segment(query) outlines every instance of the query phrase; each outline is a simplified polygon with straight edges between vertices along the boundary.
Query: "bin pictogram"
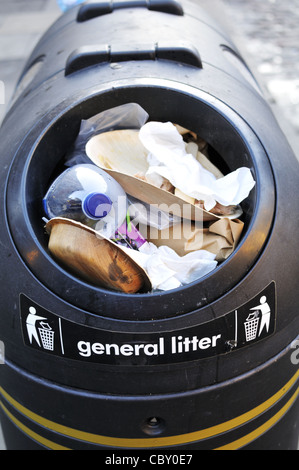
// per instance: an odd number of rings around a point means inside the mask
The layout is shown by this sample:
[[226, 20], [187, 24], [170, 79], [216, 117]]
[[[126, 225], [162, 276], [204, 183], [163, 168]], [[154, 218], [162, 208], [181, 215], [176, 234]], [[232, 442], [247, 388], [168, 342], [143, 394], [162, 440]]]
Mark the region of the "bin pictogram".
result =
[[257, 335], [258, 328], [259, 322], [259, 317], [257, 313], [251, 313], [246, 320], [244, 324], [245, 330], [246, 342], [252, 341], [256, 339]]
[[54, 332], [50, 326], [50, 325], [45, 323], [41, 323], [42, 328], [39, 328], [40, 337], [42, 342], [42, 345], [45, 350], [53, 351], [54, 349]]

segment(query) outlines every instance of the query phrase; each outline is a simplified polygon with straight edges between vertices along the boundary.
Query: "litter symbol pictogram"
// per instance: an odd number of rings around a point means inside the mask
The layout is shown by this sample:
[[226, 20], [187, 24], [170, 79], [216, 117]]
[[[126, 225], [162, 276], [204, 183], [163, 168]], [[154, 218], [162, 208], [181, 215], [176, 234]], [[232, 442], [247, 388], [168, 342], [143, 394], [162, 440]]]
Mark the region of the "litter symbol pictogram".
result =
[[32, 305], [29, 309], [29, 313], [26, 319], [26, 323], [28, 338], [32, 345], [34, 339], [39, 347], [49, 351], [54, 351], [54, 332], [49, 323], [43, 321], [43, 320], [47, 321], [47, 318], [38, 315], [36, 310]]
[[31, 344], [33, 343], [33, 339], [35, 340], [37, 344], [41, 347], [40, 340], [37, 330], [36, 325], [37, 322], [41, 320], [46, 320], [46, 318], [44, 317], [38, 316], [37, 313], [36, 309], [34, 307], [30, 307], [29, 309], [29, 313], [27, 317], [26, 322], [27, 332], [30, 343]]
[[42, 345], [45, 350], [54, 351], [54, 332], [48, 323], [41, 322], [40, 325], [43, 328], [39, 328], [40, 338], [41, 336]]
[[259, 323], [259, 318], [258, 313], [251, 313], [246, 320], [244, 324], [245, 329], [246, 341], [247, 342], [255, 340], [257, 336], [258, 327]]
[[265, 328], [268, 334], [269, 330], [271, 315], [271, 309], [267, 301], [267, 296], [262, 296], [260, 300], [260, 305], [250, 309], [253, 313], [248, 316], [244, 324], [245, 329], [246, 343], [254, 340], [258, 337], [260, 337]]

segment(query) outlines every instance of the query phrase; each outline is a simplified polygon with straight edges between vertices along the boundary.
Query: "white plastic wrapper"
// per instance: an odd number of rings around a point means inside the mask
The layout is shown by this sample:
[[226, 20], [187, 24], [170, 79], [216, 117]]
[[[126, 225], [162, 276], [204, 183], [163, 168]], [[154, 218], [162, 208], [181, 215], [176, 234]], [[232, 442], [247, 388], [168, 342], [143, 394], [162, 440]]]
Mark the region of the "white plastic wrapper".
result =
[[104, 111], [94, 116], [87, 120], [82, 120], [79, 134], [73, 146], [68, 153], [66, 160], [66, 165], [71, 166], [83, 163], [90, 163], [90, 160], [87, 156], [85, 150], [87, 142], [96, 135], [114, 130], [125, 129], [138, 129], [146, 123], [149, 117], [146, 111], [142, 107], [135, 103], [128, 103]]
[[173, 186], [181, 191], [185, 194], [200, 201], [204, 201], [205, 208], [208, 212], [215, 207], [216, 203], [222, 204], [224, 206], [237, 206], [247, 197], [255, 185], [255, 182], [249, 168], [243, 167], [219, 179], [203, 167], [193, 155], [186, 152], [186, 147], [182, 137], [172, 123], [168, 122], [164, 123], [152, 121], [142, 126], [139, 133], [139, 137], [144, 146], [149, 152], [148, 160], [149, 168], [146, 174], [146, 179], [153, 184], [158, 185], [162, 181], [162, 177], [170, 181]]

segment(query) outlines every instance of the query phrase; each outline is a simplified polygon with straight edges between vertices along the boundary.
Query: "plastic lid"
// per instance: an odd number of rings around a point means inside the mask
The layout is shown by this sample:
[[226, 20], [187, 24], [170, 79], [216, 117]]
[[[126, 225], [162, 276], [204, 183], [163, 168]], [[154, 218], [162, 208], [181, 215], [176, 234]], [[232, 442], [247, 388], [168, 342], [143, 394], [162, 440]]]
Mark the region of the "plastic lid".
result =
[[101, 219], [107, 216], [111, 210], [112, 206], [112, 202], [110, 198], [106, 195], [101, 193], [90, 193], [85, 199], [82, 206], [85, 213], [89, 217], [96, 219]]

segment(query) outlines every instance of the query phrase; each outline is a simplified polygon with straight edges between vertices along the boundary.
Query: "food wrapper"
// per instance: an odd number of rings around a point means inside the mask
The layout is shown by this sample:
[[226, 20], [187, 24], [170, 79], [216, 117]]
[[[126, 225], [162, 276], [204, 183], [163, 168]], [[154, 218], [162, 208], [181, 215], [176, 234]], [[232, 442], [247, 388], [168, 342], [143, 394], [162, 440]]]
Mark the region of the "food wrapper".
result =
[[145, 110], [141, 106], [136, 103], [127, 103], [104, 111], [86, 120], [82, 120], [79, 133], [77, 138], [73, 145], [69, 150], [66, 156], [66, 166], [72, 166], [76, 164], [87, 163], [91, 163], [85, 152], [85, 148], [88, 141], [93, 137], [111, 130], [124, 129], [134, 129], [139, 130], [141, 126], [147, 122], [149, 116]]
[[[216, 256], [216, 261], [221, 262], [227, 259], [233, 252], [236, 248], [242, 235], [244, 224], [241, 220], [220, 219], [220, 220], [210, 223], [208, 228], [204, 228], [198, 224], [194, 223], [189, 224], [184, 221], [181, 224], [177, 224], [162, 230], [155, 230], [149, 227], [147, 229], [147, 240], [159, 247], [165, 245], [174, 250], [178, 255], [182, 256], [193, 251], [200, 250], [206, 250], [212, 253]], [[144, 226], [141, 231], [145, 230]]]
[[145, 239], [130, 219], [129, 214], [127, 214], [127, 217], [123, 224], [118, 228], [114, 235], [115, 236], [110, 239], [114, 242], [119, 245], [126, 246], [135, 250], [138, 250], [146, 241]]

